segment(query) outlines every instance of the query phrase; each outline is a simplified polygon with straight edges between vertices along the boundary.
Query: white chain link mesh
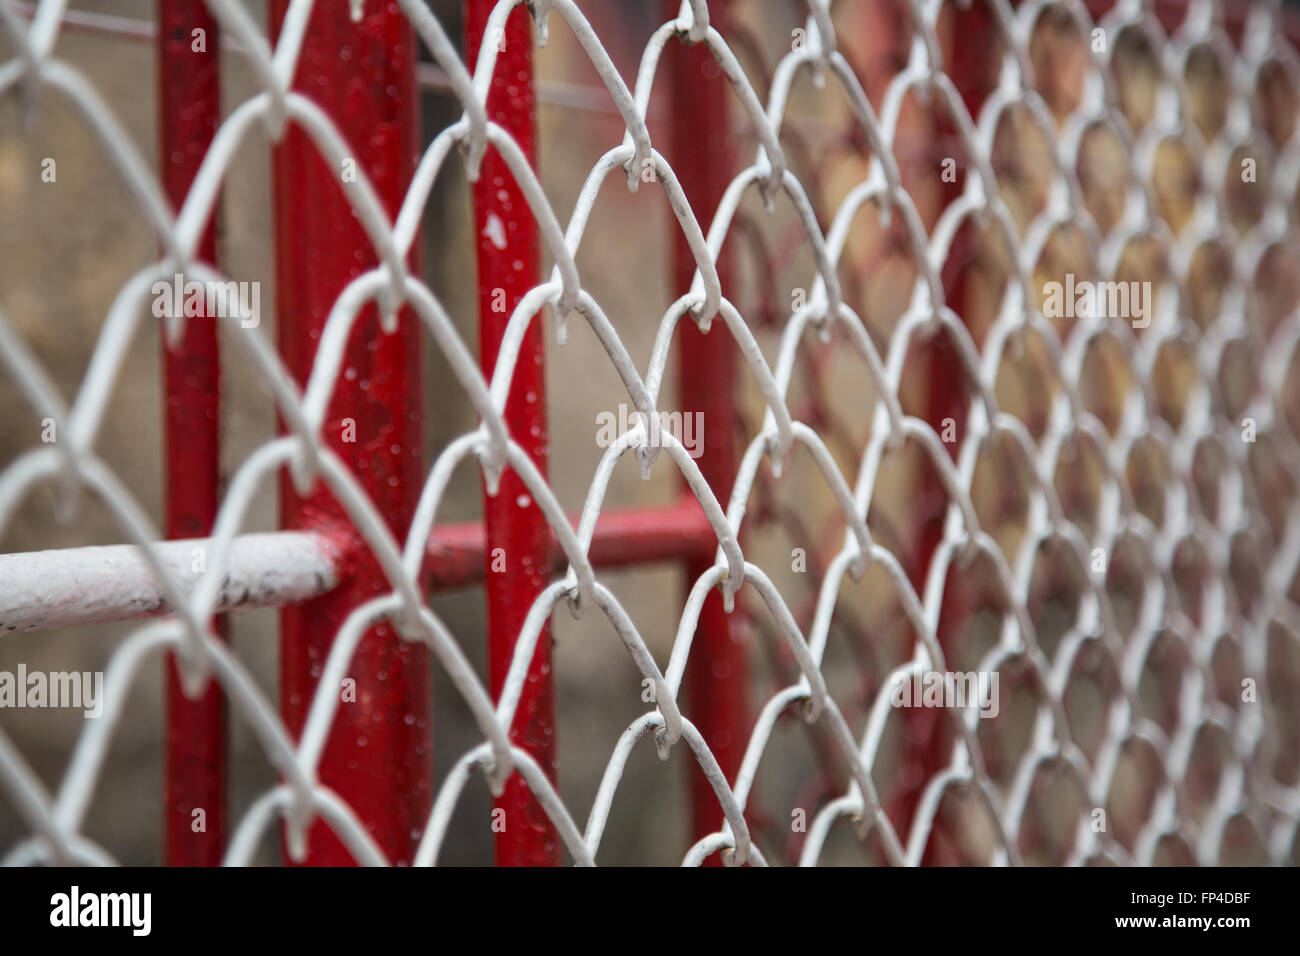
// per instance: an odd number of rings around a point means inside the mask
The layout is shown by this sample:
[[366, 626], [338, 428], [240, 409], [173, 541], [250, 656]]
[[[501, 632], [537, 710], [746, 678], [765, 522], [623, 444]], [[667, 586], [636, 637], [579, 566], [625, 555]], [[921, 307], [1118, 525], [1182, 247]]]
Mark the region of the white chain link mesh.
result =
[[[41, 0], [29, 25], [8, 0], [0, 8], [9, 57], [0, 64], [0, 95], [29, 97], [33, 86], [53, 89], [81, 112], [159, 238], [164, 255], [120, 288], [77, 396], [69, 405], [5, 315], [0, 314], [0, 362], [37, 415], [57, 420], [60, 441], [31, 449], [0, 471], [0, 531], [36, 483], [56, 482], [60, 520], [70, 520], [83, 490], [100, 497], [128, 539], [148, 552], [177, 616], [140, 626], [113, 654], [101, 720], [87, 722], [58, 791], [50, 794], [0, 729], [0, 788], [32, 833], [7, 860], [112, 862], [112, 854], [80, 833], [131, 688], [167, 648], [181, 653], [194, 687], [215, 678], [284, 781], [248, 808], [231, 839], [227, 862], [245, 863], [279, 816], [287, 822], [290, 852], [302, 851], [307, 824], [322, 817], [361, 862], [385, 862], [353, 810], [317, 780], [316, 770], [351, 656], [368, 627], [385, 617], [433, 650], [484, 737], [441, 781], [415, 862], [433, 864], [470, 774], [482, 772], [495, 790], [517, 769], [542, 805], [575, 863], [594, 862], [630, 751], [650, 731], [662, 752], [685, 745], [713, 784], [726, 824], [687, 852], [691, 865], [722, 849], [729, 863], [765, 863], [747, 822], [754, 782], [780, 716], [800, 707], [847, 772], [847, 786], [810, 819], [799, 862], [818, 863], [835, 823], [850, 818], [890, 864], [920, 864], [950, 792], [972, 792], [994, 826], [990, 861], [1020, 863], [1040, 771], [1063, 771], [1073, 792], [1070, 861], [1153, 862], [1167, 838], [1181, 840], [1197, 863], [1219, 863], [1226, 832], [1243, 826], [1270, 862], [1294, 857], [1300, 791], [1275, 762], [1295, 742], [1270, 685], [1269, 641], [1300, 638], [1292, 587], [1300, 555], [1300, 450], [1284, 403], [1300, 333], [1296, 302], [1265, 315], [1262, 270], [1298, 275], [1293, 229], [1300, 161], [1294, 97], [1268, 113], [1260, 90], [1279, 76], [1300, 92], [1300, 70], [1269, 3], [1254, 7], [1240, 45], [1227, 39], [1218, 2], [1193, 3], [1179, 31], [1167, 36], [1147, 3], [1122, 1], [1099, 24], [1110, 42], [1081, 67], [1076, 99], [1065, 112], [1035, 77], [1035, 44], [1049, 26], [1089, 38], [1095, 25], [1081, 2], [987, 0], [1003, 48], [997, 87], [973, 118], [941, 61], [938, 26], [945, 4], [911, 0], [911, 50], [876, 111], [837, 43], [830, 3], [808, 0], [807, 40], [784, 55], [765, 89], [755, 89], [702, 0], [692, 0], [645, 45], [635, 88], [629, 90], [573, 0], [535, 0], [539, 39], [560, 20], [574, 33], [626, 124], [626, 137], [591, 169], [566, 227], [512, 140], [483, 114], [496, 51], [489, 43], [471, 74], [421, 0], [397, 0], [465, 110], [428, 145], [395, 223], [389, 222], [366, 178], [342, 184], [383, 264], [347, 285], [328, 321], [307, 387], [300, 392], [260, 331], [236, 328], [229, 337], [271, 389], [289, 432], [244, 459], [224, 497], [206, 573], [189, 594], [159, 559], [148, 514], [95, 451], [96, 432], [153, 283], [182, 269], [190, 279], [222, 279], [193, 258], [237, 146], [259, 123], [277, 140], [292, 119], [336, 169], [349, 152], [328, 115], [290, 88], [312, 1], [294, 0], [274, 48], [236, 0], [207, 2], [263, 87], [224, 119], [182, 210], [173, 216], [150, 166], [84, 75], [54, 55], [66, 4]], [[525, 327], [543, 305], [592, 325], [637, 409], [655, 417], [677, 322], [725, 321], [763, 397], [763, 423], [751, 429], [730, 503], [715, 501], [687, 450], [665, 435], [666, 454], [701, 503], [718, 537], [717, 564], [695, 583], [678, 617], [671, 657], [663, 667], [586, 556], [615, 463], [631, 449], [648, 469], [659, 455], [634, 428], [602, 457], [575, 534], [547, 484], [507, 433], [501, 415]], [[253, 498], [287, 467], [301, 490], [325, 480], [382, 566], [393, 590], [357, 609], [337, 636], [301, 739], [295, 743], [239, 658], [208, 630], [228, 551]], [[888, 677], [950, 668], [937, 636], [951, 568], [984, 567], [1000, 625], [978, 668], [1020, 675], [1033, 690], [1029, 738], [1012, 758], [996, 757], [974, 706], [946, 712], [953, 738], [943, 770], [930, 776], [905, 833], [879, 796], [891, 708], [885, 674], [871, 685], [857, 737], [822, 665], [845, 581], [882, 572], [915, 638]], [[351, 325], [368, 301], [414, 307], [482, 422], [436, 455], [407, 541], [395, 540], [351, 473], [319, 438]], [[507, 463], [519, 472], [561, 543], [570, 568], [536, 600], [496, 705], [416, 582], [451, 472], [472, 455], [492, 483]], [[465, 147], [473, 171], [489, 142], [505, 156], [534, 211], [555, 272], [516, 308], [493, 377], [486, 381], [432, 291], [404, 265], [430, 191], [453, 144]], [[603, 612], [656, 692], [657, 704], [626, 729], [611, 755], [585, 825], [574, 817], [539, 767], [506, 737], [541, 628], [559, 602]], [[602, 181], [621, 166], [634, 190], [650, 162], [699, 265], [693, 287], [667, 310], [644, 375], [583, 283], [575, 258]], [[700, 612], [712, 587], [730, 602], [748, 584], [758, 623], [783, 641], [791, 682], [762, 702], [737, 780], [727, 781], [677, 698]], [[759, 149], [715, 210], [692, 209], [644, 123], [662, 49], [677, 37], [706, 44], [733, 85]], [[806, 303], [779, 321], [779, 351], [769, 364], [749, 321], [720, 285], [715, 262], [749, 190], [793, 204], [813, 266]], [[804, 615], [742, 551], [738, 532], [793, 456], [809, 455], [835, 500], [842, 543], [814, 565], [815, 598]], [[866, 175], [824, 224], [782, 149], [790, 88], [804, 70], [843, 90], [871, 156]], [[1091, 315], [1052, 321], [1042, 313], [1041, 284], [1062, 229], [1078, 230], [1090, 280], [1130, 280], [1126, 249], [1153, 242], [1157, 267], [1140, 275], [1166, 288], [1149, 328]], [[869, 512], [884, 463], [906, 445], [921, 453], [948, 496], [947, 522], [919, 593]], [[851, 476], [842, 473], [823, 436], [786, 404], [793, 376], [810, 361], [809, 328], [852, 348], [869, 432]], [[871, 208], [898, 220], [917, 275], [905, 309], [880, 347], [842, 292], [838, 264]], [[949, 112], [969, 168], [962, 192], [927, 233], [895, 156], [903, 103], [917, 94]], [[900, 400], [912, 346], [942, 331], [955, 343], [970, 406], [955, 464], [941, 436]], [[971, 217], [1002, 251], [1007, 279], [990, 324], [977, 333], [946, 304], [943, 274], [955, 233]], [[1038, 208], [1011, 208], [995, 159], [1008, 116], [1040, 130], [1046, 172]], [[1092, 808], [1112, 806], [1118, 768], [1135, 747], [1154, 757], [1156, 782], [1132, 840], [1092, 826]], [[1039, 642], [1038, 560], [1053, 550], [1080, 582], [1070, 620], [1050, 651]], [[1011, 539], [981, 524], [980, 463], [995, 453], [1012, 462], [1024, 521]], [[1156, 65], [1154, 111], [1140, 129], [1112, 58], [1122, 35], [1150, 45]], [[1049, 358], [1032, 415], [1017, 416], [1000, 406], [1000, 374], [1023, 349]], [[1209, 136], [1190, 107], [1187, 63], [1207, 56], [1221, 70], [1225, 111]], [[1109, 683], [1102, 728], [1082, 743], [1065, 703], [1085, 666]], [[1166, 145], [1182, 146], [1198, 168], [1190, 213], [1173, 215], [1159, 168]], [[1124, 186], [1087, 180], [1084, 141], [1101, 128], [1122, 145]], [[1226, 181], [1246, 146], [1259, 161], [1258, 206], [1250, 222], [1233, 215]], [[1210, 809], [1192, 809], [1189, 781], [1207, 733], [1224, 746]], [[1256, 704], [1220, 692], [1214, 660], [1228, 646], [1259, 690]], [[1176, 689], [1153, 711], [1143, 678], [1154, 657], [1175, 661]], [[1162, 404], [1171, 353], [1191, 361], [1179, 409]], [[1104, 470], [1089, 510], [1064, 492], [1091, 463]], [[1117, 375], [1124, 382], [1109, 416], [1087, 385], [1091, 374]], [[1194, 279], [1206, 249], [1222, 258], [1209, 309]], [[1224, 387], [1228, 364], [1250, 370], [1246, 391]], [[1126, 611], [1113, 598], [1119, 577], [1138, 588]], [[1206, 573], [1190, 594], [1185, 584], [1190, 551]], [[516, 2], [501, 0], [491, 22], [501, 28]]]

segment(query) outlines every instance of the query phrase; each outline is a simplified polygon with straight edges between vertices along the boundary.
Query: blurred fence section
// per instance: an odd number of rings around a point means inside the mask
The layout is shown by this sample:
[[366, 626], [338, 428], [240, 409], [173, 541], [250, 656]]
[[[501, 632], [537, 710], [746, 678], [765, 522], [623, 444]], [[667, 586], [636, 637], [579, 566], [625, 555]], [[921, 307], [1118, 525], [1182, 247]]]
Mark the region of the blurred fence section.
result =
[[257, 12], [235, 0], [102, 4], [92, 10], [0, 1], [0, 450], [0, 832], [11, 862], [271, 862], [312, 863], [1295, 864], [1300, 803], [1300, 246], [1300, 70], [1297, 22], [1277, 2], [688, 0], [666, 4], [275, 0]]

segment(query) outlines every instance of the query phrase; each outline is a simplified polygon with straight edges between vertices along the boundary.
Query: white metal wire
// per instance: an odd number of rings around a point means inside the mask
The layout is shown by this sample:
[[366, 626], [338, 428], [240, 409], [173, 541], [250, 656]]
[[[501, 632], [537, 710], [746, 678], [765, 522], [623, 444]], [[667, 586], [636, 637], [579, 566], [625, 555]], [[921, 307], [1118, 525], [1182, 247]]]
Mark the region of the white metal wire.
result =
[[[626, 136], [590, 169], [568, 223], [562, 223], [516, 144], [483, 113], [497, 49], [488, 43], [471, 71], [421, 0], [398, 0], [465, 112], [429, 143], [395, 222], [390, 222], [366, 177], [341, 183], [382, 265], [348, 284], [330, 315], [307, 386], [300, 392], [260, 330], [232, 325], [228, 338], [270, 387], [290, 433], [250, 453], [229, 484], [201, 577], [182, 582], [141, 505], [98, 455], [94, 441], [153, 283], [181, 271], [198, 280], [223, 278], [193, 258], [238, 146], [260, 126], [276, 141], [295, 122], [334, 166], [351, 153], [329, 116], [290, 88], [313, 0], [293, 0], [274, 48], [237, 0], [207, 0], [262, 87], [224, 119], [183, 207], [173, 216], [150, 166], [86, 77], [54, 54], [66, 3], [41, 0], [29, 25], [11, 0], [2, 0], [0, 17], [9, 55], [0, 65], [0, 96], [25, 97], [34, 86], [75, 106], [101, 143], [165, 251], [132, 277], [108, 307], [93, 359], [72, 402], [60, 394], [32, 351], [0, 312], [0, 363], [39, 418], [55, 419], [60, 440], [28, 451], [0, 471], [0, 530], [36, 483], [55, 482], [65, 522], [85, 491], [98, 497], [146, 558], [176, 617], [142, 625], [112, 655], [103, 718], [87, 723], [58, 791], [50, 794], [0, 729], [0, 786], [32, 834], [8, 853], [8, 862], [112, 862], [112, 854], [80, 833], [131, 688], [167, 649], [181, 652], [192, 690], [214, 678], [284, 780], [250, 806], [231, 840], [226, 862], [245, 864], [278, 817], [287, 821], [290, 853], [302, 854], [308, 823], [322, 817], [361, 862], [386, 862], [351, 808], [316, 780], [316, 768], [338, 701], [336, 689], [364, 632], [383, 618], [431, 648], [483, 735], [440, 785], [415, 861], [434, 864], [467, 780], [481, 772], [496, 793], [516, 769], [542, 804], [575, 863], [594, 863], [628, 757], [641, 738], [652, 733], [662, 754], [685, 745], [711, 781], [727, 823], [686, 853], [690, 865], [721, 848], [728, 863], [764, 863], [744, 815], [778, 716], [797, 705], [824, 727], [852, 782], [812, 819], [800, 862], [817, 863], [834, 822], [848, 816], [873, 833], [891, 864], [919, 864], [945, 793], [973, 786], [998, 826], [995, 862], [1020, 862], [1017, 837], [1037, 769], [1063, 766], [1088, 807], [1107, 805], [1120, 749], [1138, 739], [1159, 754], [1162, 782], [1133, 854], [1080, 819], [1073, 859], [1150, 863], [1163, 836], [1180, 836], [1203, 864], [1217, 863], [1225, 827], [1244, 821], [1279, 863], [1293, 852], [1300, 793], [1271, 776], [1262, 758], [1279, 734], [1257, 707], [1229, 710], [1210, 693], [1210, 659], [1219, 641], [1232, 634], [1264, 700], [1268, 631], [1300, 639], [1300, 614], [1288, 595], [1300, 558], [1300, 509], [1274, 528], [1263, 517], [1240, 421], [1229, 420], [1217, 383], [1225, 347], [1245, 347], [1259, 368], [1248, 412], [1298, 483], [1300, 453], [1279, 399], [1300, 339], [1300, 315], [1287, 315], [1266, 338], [1245, 318], [1261, 258], [1289, 242], [1300, 167], [1300, 133], [1275, 151], [1265, 213], [1247, 235], [1231, 226], [1213, 175], [1198, 187], [1199, 216], [1179, 232], [1163, 221], [1153, 189], [1154, 147], [1168, 137], [1188, 144], [1208, 170], [1222, 170], [1239, 144], [1259, 138], [1254, 88], [1263, 70], [1280, 67], [1300, 90], [1296, 56], [1275, 25], [1276, 3], [1256, 5], [1240, 48], [1226, 40], [1219, 3], [1197, 1], [1174, 36], [1167, 36], [1146, 3], [1122, 0], [1100, 25], [1111, 36], [1138, 30], [1159, 51], [1161, 111], [1141, 132], [1127, 127], [1106, 51], [1093, 54], [1079, 107], [1058, 129], [1036, 87], [1028, 44], [1040, 16], [1063, 11], [1086, 37], [1095, 25], [1078, 0], [987, 1], [1006, 51], [996, 91], [972, 118], [940, 59], [938, 0], [910, 0], [915, 32], [907, 65], [889, 84], [878, 116], [837, 43], [830, 3], [808, 0], [807, 42], [783, 56], [768, 90], [755, 89], [724, 37], [709, 25], [706, 0], [691, 0], [646, 43], [635, 84], [629, 89], [573, 0], [534, 0], [538, 42], [559, 23], [573, 32], [626, 125]], [[897, 832], [872, 782], [891, 705], [881, 690], [860, 738], [827, 688], [822, 662], [842, 583], [877, 564], [890, 575], [918, 641], [901, 674], [946, 668], [936, 634], [950, 564], [980, 557], [992, 563], [1006, 611], [999, 642], [980, 667], [1028, 666], [1040, 687], [1038, 727], [1008, 790], [988, 775], [973, 707], [951, 715], [959, 729], [948, 768], [929, 781], [909, 832]], [[526, 324], [545, 306], [593, 328], [637, 409], [655, 418], [672, 338], [680, 322], [726, 322], [767, 406], [762, 428], [750, 436], [729, 503], [716, 501], [687, 451], [666, 435], [660, 450], [635, 428], [608, 449], [591, 480], [577, 532], [501, 418]], [[300, 741], [295, 743], [241, 661], [206, 628], [252, 498], [287, 467], [300, 491], [326, 481], [382, 567], [393, 590], [355, 610], [336, 638]], [[319, 437], [353, 323], [368, 302], [414, 308], [482, 422], [436, 455], [408, 538], [395, 540], [354, 477]], [[492, 486], [507, 463], [520, 474], [563, 548], [569, 567], [534, 603], [497, 705], [418, 586], [418, 571], [452, 471], [473, 456]], [[473, 176], [489, 142], [502, 153], [532, 208], [555, 270], [516, 307], [491, 378], [486, 380], [434, 293], [405, 264], [425, 206], [452, 146], [464, 146]], [[575, 819], [543, 772], [507, 735], [542, 625], [560, 603], [606, 616], [642, 674], [654, 683], [657, 703], [627, 728], [613, 751], [586, 823]], [[632, 450], [647, 469], [666, 456], [702, 504], [718, 539], [717, 563], [689, 591], [666, 666], [655, 659], [632, 621], [586, 557], [616, 461]], [[693, 286], [666, 311], [643, 373], [583, 279], [575, 260], [602, 182], [622, 168], [633, 191], [651, 164], [698, 264]], [[798, 665], [799, 679], [763, 703], [737, 780], [726, 780], [677, 697], [703, 601], [716, 586], [729, 604], [745, 588], [764, 607]], [[759, 148], [715, 210], [692, 210], [644, 122], [662, 51], [677, 36], [706, 44], [733, 85]], [[761, 469], [807, 454], [823, 476], [847, 530], [817, 585], [816, 612], [805, 634], [766, 571], [745, 557], [738, 537]], [[1100, 280], [1111, 280], [1125, 241], [1151, 235], [1173, 267], [1173, 299], [1139, 335], [1123, 320], [1082, 316], [1063, 340], [1041, 312], [1033, 275], [1054, 224], [1073, 223], [1083, 229]], [[785, 317], [778, 355], [770, 362], [719, 278], [715, 262], [749, 190], [793, 204], [815, 267], [807, 304]], [[792, 84], [807, 69], [842, 89], [871, 151], [869, 173], [824, 225], [786, 161], [782, 138]], [[860, 374], [876, 396], [857, 474], [842, 475], [819, 433], [795, 417], [785, 401], [806, 328], [836, 329], [861, 357]], [[920, 594], [866, 522], [882, 460], [904, 442], [916, 444], [940, 478], [950, 503], [944, 533]], [[901, 219], [920, 273], [905, 313], [880, 351], [843, 295], [836, 269], [857, 216], [871, 210]], [[929, 234], [902, 181], [895, 150], [903, 101], [917, 91], [949, 111], [975, 172]], [[941, 274], [956, 229], [971, 216], [989, 222], [1012, 257], [1014, 276], [981, 347], [946, 302]], [[941, 328], [955, 341], [972, 403], [957, 463], [929, 424], [905, 413], [898, 396], [910, 345]], [[1053, 150], [1049, 202], [1023, 232], [1003, 199], [991, 159], [1000, 120], [1013, 108], [1027, 108]], [[970, 492], [981, 451], [1008, 438], [1021, 455], [1030, 515], [1019, 549], [1007, 554], [981, 524]], [[1044, 545], [1062, 546], [1089, 582], [1068, 635], [1050, 661], [1039, 646], [1027, 602], [1035, 558]], [[1089, 759], [1071, 736], [1062, 703], [1075, 657], [1085, 648], [1108, 659], [1122, 686], [1099, 756]], [[1031, 338], [1050, 353], [1060, 381], [1042, 437], [999, 407], [994, 386], [1004, 352]], [[1100, 123], [1123, 141], [1133, 184], [1116, 225], [1104, 233], [1086, 208], [1076, 166], [1081, 136]], [[1086, 441], [1108, 465], [1110, 485], [1090, 536], [1065, 513], [1053, 481], [1066, 445]], [[1143, 714], [1138, 684], [1156, 638], [1173, 639], [1187, 654], [1177, 730], [1171, 735]], [[1230, 80], [1228, 119], [1216, 139], [1204, 143], [1186, 114], [1183, 68], [1189, 54], [1210, 49]], [[1099, 347], [1119, 345], [1132, 377], [1119, 430], [1107, 430], [1078, 394], [1084, 366]], [[1135, 546], [1144, 554], [1142, 613], [1132, 633], [1121, 633], [1091, 552]], [[1184, 343], [1199, 364], [1189, 413], [1176, 431], [1153, 413], [1155, 360], [1166, 343]], [[1212, 726], [1232, 744], [1214, 809], [1197, 822], [1182, 808], [1193, 739]], [[1186, 314], [1190, 254], [1210, 238], [1232, 251], [1219, 314], [1203, 331]], [[1162, 443], [1174, 468], [1160, 527], [1139, 512], [1126, 472], [1135, 445], [1149, 435]], [[1203, 615], [1181, 608], [1173, 581], [1176, 549], [1189, 538], [1200, 542], [1214, 571]], [[1230, 551], [1244, 539], [1263, 557], [1262, 600], [1243, 602], [1230, 579]], [[1196, 452], [1209, 442], [1227, 463], [1220, 509], [1204, 508], [1192, 472]], [[501, 27], [518, 0], [501, 0], [488, 27]]]

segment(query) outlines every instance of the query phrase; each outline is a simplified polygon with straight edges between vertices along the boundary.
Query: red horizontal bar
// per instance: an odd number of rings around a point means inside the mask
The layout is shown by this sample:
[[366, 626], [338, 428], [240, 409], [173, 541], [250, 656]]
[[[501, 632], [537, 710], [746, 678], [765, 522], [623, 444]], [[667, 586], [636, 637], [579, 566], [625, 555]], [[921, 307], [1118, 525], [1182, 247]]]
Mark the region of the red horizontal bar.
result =
[[[623, 509], [605, 514], [598, 518], [588, 554], [593, 566], [608, 568], [671, 560], [710, 560], [719, 543], [698, 502], [691, 496], [667, 507]], [[426, 549], [425, 580], [432, 591], [448, 591], [482, 582], [485, 571], [485, 534], [482, 522], [473, 521], [435, 527]], [[553, 534], [550, 539], [551, 559], [557, 567], [568, 563]], [[571, 516], [570, 523], [576, 528], [578, 518]]]

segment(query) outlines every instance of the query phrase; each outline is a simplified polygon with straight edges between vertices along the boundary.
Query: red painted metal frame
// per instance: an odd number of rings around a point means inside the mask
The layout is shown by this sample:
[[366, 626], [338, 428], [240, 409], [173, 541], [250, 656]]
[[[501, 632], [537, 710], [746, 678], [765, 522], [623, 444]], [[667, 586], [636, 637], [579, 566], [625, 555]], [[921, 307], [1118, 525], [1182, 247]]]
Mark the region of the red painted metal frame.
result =
[[[487, 602], [489, 691], [497, 699], [509, 672], [518, 635], [535, 600], [549, 582], [551, 571], [551, 533], [542, 513], [516, 472], [507, 468], [494, 497], [484, 489], [485, 545], [482, 557]], [[516, 180], [495, 148], [489, 148], [473, 191], [478, 277], [480, 360], [485, 377], [491, 379], [509, 320], [520, 301], [540, 280], [538, 227]], [[499, 47], [486, 105], [487, 117], [511, 135], [531, 164], [536, 165], [536, 109], [532, 57], [531, 16], [523, 5], [510, 13], [502, 36], [486, 38]], [[503, 416], [510, 435], [527, 453], [543, 476], [547, 473], [548, 448], [543, 323], [534, 318], [524, 337]], [[498, 866], [559, 865], [562, 860], [558, 834], [520, 774], [511, 775], [494, 809], [504, 811], [503, 830], [494, 828]], [[550, 622], [540, 636], [510, 731], [511, 742], [527, 750], [554, 781], [557, 767]], [[466, 0], [465, 23], [467, 60], [477, 57], [496, 0]]]
[[[391, 862], [408, 863], [429, 816], [432, 787], [430, 660], [424, 645], [402, 642], [388, 624], [372, 628], [363, 639], [347, 672], [356, 683], [356, 701], [341, 704], [318, 767], [319, 779], [349, 803]], [[416, 51], [411, 27], [396, 5], [368, 0], [360, 22], [351, 21], [348, 4], [339, 0], [314, 6], [297, 69], [296, 88], [322, 106], [353, 150], [357, 167], [369, 177], [390, 218], [395, 216], [415, 168], [418, 130], [414, 69]], [[325, 421], [322, 439], [352, 470], [399, 540], [408, 529], [424, 476], [421, 334], [413, 312], [402, 309], [395, 333], [383, 333], [374, 303], [356, 321]], [[341, 170], [328, 167], [303, 129], [291, 125], [274, 153], [278, 337], [285, 364], [301, 385], [308, 377], [324, 322], [346, 282], [377, 264], [377, 258], [341, 187]], [[281, 614], [281, 711], [290, 734], [299, 735], [332, 641], [351, 610], [391, 587], [332, 496], [320, 483], [305, 499], [296, 495], [285, 474], [280, 491], [283, 527], [331, 532], [348, 555], [336, 590]], [[319, 820], [310, 833], [309, 864], [347, 864], [353, 860], [336, 836]], [[278, 35], [289, 0], [271, 0], [272, 31]], [[355, 429], [355, 441], [346, 441], [349, 421]]]
[[[203, 317], [190, 317], [175, 350], [163, 345], [165, 477], [165, 535], [173, 540], [208, 536], [219, 504], [219, 364], [216, 321]], [[226, 844], [226, 798], [227, 742], [225, 697], [214, 681], [193, 701], [183, 693], [175, 659], [169, 655], [166, 665], [166, 735], [164, 781], [164, 863], [174, 866], [215, 865], [220, 861]], [[157, 44], [159, 71], [159, 142], [162, 183], [172, 206], [181, 206], [211, 141], [219, 118], [219, 43], [217, 25], [202, 0], [160, 0]], [[207, 263], [216, 262], [215, 222], [208, 224], [197, 253]], [[202, 810], [202, 829], [196, 830], [195, 810]]]
[[[588, 554], [594, 568], [613, 568], [667, 561], [710, 561], [716, 552], [717, 539], [698, 502], [690, 495], [672, 506], [615, 510], [598, 517]], [[448, 591], [480, 583], [486, 575], [485, 568], [490, 562], [484, 526], [481, 522], [470, 521], [436, 527], [427, 545], [423, 581], [433, 592]], [[549, 559], [553, 567], [565, 560], [557, 540], [547, 526]], [[578, 518], [571, 515], [570, 522], [576, 530]]]
[[[673, 44], [665, 51], [669, 70], [671, 105], [670, 162], [697, 218], [706, 229], [733, 175], [734, 145], [727, 113], [728, 84], [711, 52], [702, 44], [681, 43]], [[742, 614], [727, 615], [719, 591], [712, 591], [702, 609], [686, 673], [690, 717], [712, 751], [727, 781], [734, 781], [743, 758], [748, 724], [746, 689], [748, 667]], [[689, 320], [682, 322], [678, 335], [681, 387], [680, 404], [684, 414], [702, 413], [705, 451], [697, 463], [718, 500], [726, 507], [737, 467], [734, 437], [735, 344], [725, 324], [716, 320], [706, 336]], [[715, 794], [698, 766], [690, 761], [693, 840], [717, 831], [724, 819]], [[697, 265], [680, 231], [675, 231], [673, 273], [675, 295], [688, 290]], [[712, 566], [714, 555], [693, 557], [684, 564], [687, 588]], [[730, 3], [715, 1], [709, 5], [711, 27], [725, 33]], [[731, 276], [725, 248], [716, 265], [725, 295]], [[668, 16], [676, 16], [681, 6], [677, 0], [664, 0]]]
[[[980, 108], [995, 83], [999, 51], [995, 27], [987, 4], [974, 4], [968, 9], [953, 8], [951, 33], [943, 40], [945, 66], [972, 117], [978, 118]], [[908, 748], [900, 769], [901, 789], [893, 811], [903, 832], [908, 831], [924, 787], [948, 765], [953, 744], [952, 716], [946, 711], [909, 708], [904, 715]], [[964, 445], [967, 412], [971, 398], [955, 346], [946, 333], [939, 332], [917, 359], [927, 370], [929, 388], [925, 420], [942, 435], [945, 419], [952, 419], [958, 441], [945, 445], [955, 461]], [[950, 501], [935, 473], [923, 476], [913, 528], [914, 551], [908, 577], [922, 594], [933, 556], [941, 538]], [[974, 301], [971, 269], [976, 245], [968, 223], [953, 239], [942, 275], [946, 304], [965, 322]], [[974, 608], [975, 595], [960, 572], [950, 566], [936, 636], [950, 662]], [[961, 862], [943, 818], [936, 819], [922, 863], [931, 865]], [[957, 143], [955, 125], [935, 99], [937, 142]], [[961, 196], [966, 184], [961, 176], [957, 182], [946, 184], [941, 198], [945, 206]], [[955, 156], [965, 175], [975, 175], [970, 157]], [[942, 157], [935, 157], [933, 170], [922, 170], [922, 175], [938, 175]]]

